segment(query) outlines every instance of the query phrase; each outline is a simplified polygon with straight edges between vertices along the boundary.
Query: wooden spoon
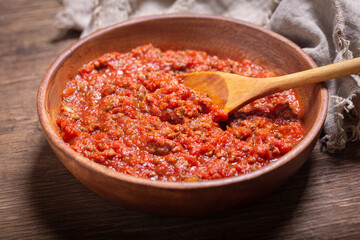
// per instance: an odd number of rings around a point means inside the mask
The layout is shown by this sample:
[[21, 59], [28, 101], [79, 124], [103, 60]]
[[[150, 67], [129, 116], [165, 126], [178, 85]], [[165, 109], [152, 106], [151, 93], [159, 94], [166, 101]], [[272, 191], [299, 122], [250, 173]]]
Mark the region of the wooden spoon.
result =
[[229, 115], [241, 107], [259, 98], [278, 92], [289, 89], [317, 83], [331, 79], [349, 75], [360, 72], [360, 57], [349, 60], [325, 66], [291, 74], [277, 77], [263, 78], [258, 78], [246, 77], [230, 73], [216, 72], [196, 72], [188, 74], [185, 74], [184, 85], [209, 95], [213, 102], [225, 110]]

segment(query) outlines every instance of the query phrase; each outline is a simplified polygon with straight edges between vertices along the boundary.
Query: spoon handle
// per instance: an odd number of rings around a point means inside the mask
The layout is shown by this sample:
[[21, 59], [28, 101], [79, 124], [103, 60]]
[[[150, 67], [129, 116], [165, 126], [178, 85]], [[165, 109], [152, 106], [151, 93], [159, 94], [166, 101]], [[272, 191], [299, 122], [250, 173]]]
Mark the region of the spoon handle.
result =
[[279, 91], [302, 86], [309, 85], [335, 78], [337, 78], [360, 72], [360, 57], [352, 59], [324, 66], [295, 73], [287, 75], [276, 77], [271, 78], [271, 85]]

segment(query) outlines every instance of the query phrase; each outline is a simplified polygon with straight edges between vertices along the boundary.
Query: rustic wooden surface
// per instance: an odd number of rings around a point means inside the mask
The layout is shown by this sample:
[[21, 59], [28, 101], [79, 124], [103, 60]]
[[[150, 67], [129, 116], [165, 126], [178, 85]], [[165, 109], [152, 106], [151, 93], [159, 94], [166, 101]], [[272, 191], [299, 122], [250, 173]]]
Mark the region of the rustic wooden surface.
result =
[[80, 36], [75, 32], [69, 32], [61, 37], [52, 24], [54, 15], [61, 7], [57, 1], [37, 1], [14, 0], [0, 2], [0, 181], [0, 239], [77, 239], [81, 238], [154, 239], [274, 239], [360, 239], [360, 143], [349, 144], [348, 148], [340, 154], [331, 155], [321, 152], [320, 143], [316, 146], [307, 162], [294, 177], [278, 190], [269, 196], [247, 207], [212, 216], [185, 218], [154, 216], [134, 211], [112, 204], [96, 195], [77, 181], [57, 159], [44, 137], [37, 117], [35, 101], [38, 86], [43, 75], [53, 59]]

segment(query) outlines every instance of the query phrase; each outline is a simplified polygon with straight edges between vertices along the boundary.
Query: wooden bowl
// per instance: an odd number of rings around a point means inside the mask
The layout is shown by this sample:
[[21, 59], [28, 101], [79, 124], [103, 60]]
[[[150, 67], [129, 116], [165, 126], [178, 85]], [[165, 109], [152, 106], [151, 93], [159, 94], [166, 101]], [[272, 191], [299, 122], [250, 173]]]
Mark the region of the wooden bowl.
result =
[[300, 168], [308, 157], [317, 140], [327, 113], [328, 91], [320, 84], [297, 89], [304, 108], [305, 137], [294, 149], [273, 163], [249, 174], [217, 180], [198, 182], [161, 182], [133, 177], [116, 172], [89, 160], [78, 153], [67, 147], [59, 135], [59, 129], [55, 122], [58, 116], [61, 99], [61, 93], [65, 87], [67, 81], [76, 74], [78, 69], [83, 65], [107, 52], [115, 51], [124, 52], [141, 45], [151, 43], [162, 50], [171, 49], [187, 49], [204, 50], [210, 54], [225, 58], [240, 59], [245, 57], [265, 67], [279, 75], [295, 72], [316, 67], [312, 59], [296, 45], [287, 39], [269, 30], [237, 20], [216, 16], [209, 16], [189, 14], [172, 14], [146, 17], [127, 21], [105, 28], [79, 40], [62, 53], [52, 64], [45, 75], [39, 88], [37, 99], [38, 113], [46, 138], [60, 160], [78, 180], [102, 197], [126, 207], [158, 214], [173, 215], [197, 215], [208, 214], [230, 209], [252, 202], [274, 191]]

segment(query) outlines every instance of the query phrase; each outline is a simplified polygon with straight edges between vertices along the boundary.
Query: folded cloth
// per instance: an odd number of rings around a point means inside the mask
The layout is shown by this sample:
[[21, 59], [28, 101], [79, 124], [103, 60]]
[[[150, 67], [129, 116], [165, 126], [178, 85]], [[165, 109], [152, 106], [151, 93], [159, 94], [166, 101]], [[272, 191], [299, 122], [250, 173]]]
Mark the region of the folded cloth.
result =
[[[134, 17], [155, 14], [181, 12], [189, 12], [215, 14], [236, 18], [269, 28], [283, 35], [302, 47], [304, 51], [310, 55], [319, 66], [341, 61], [355, 57], [360, 57], [360, 1], [350, 0], [277, 0], [258, 0], [254, 1], [248, 0], [175, 0], [157, 0], [153, 1], [139, 0], [61, 0], [65, 8], [58, 13], [55, 19], [55, 25], [60, 29], [74, 29], [83, 31], [82, 37], [100, 28]], [[350, 75], [352, 76], [326, 81], [330, 96], [329, 108], [324, 127], [324, 136], [320, 139], [328, 152], [334, 152], [345, 148], [347, 141], [360, 141], [360, 75]]]
[[216, 14], [240, 19], [260, 25], [265, 25], [269, 19], [272, 13], [278, 4], [278, 1], [270, 0], [258, 0], [254, 1], [250, 0], [184, 0], [157, 0], [153, 1], [139, 0], [64, 0], [60, 0], [64, 6], [63, 10], [59, 11], [55, 18], [55, 26], [60, 29], [74, 29], [83, 31], [82, 37], [100, 28], [131, 18], [154, 14], [184, 12], [188, 12], [208, 14]]
[[[280, 33], [296, 43], [307, 53], [312, 57], [319, 66], [350, 59], [354, 57], [360, 57], [360, 1], [346, 0], [283, 0], [274, 13], [267, 26], [274, 31]], [[359, 75], [351, 75], [351, 76], [333, 80], [326, 82], [329, 91], [330, 99], [327, 117], [324, 126], [325, 136], [320, 139], [326, 146], [327, 151], [332, 152], [339, 150], [344, 149], [347, 141], [356, 141], [360, 140], [360, 79]]]

